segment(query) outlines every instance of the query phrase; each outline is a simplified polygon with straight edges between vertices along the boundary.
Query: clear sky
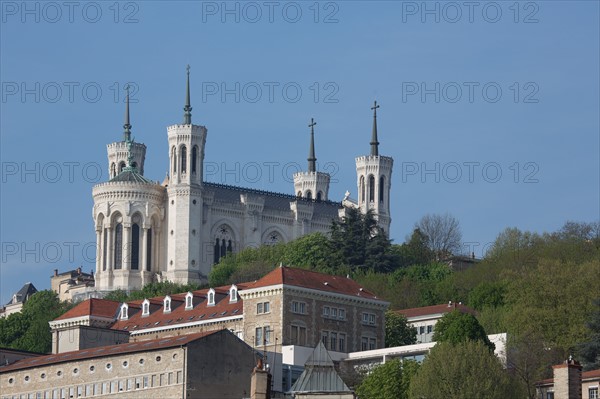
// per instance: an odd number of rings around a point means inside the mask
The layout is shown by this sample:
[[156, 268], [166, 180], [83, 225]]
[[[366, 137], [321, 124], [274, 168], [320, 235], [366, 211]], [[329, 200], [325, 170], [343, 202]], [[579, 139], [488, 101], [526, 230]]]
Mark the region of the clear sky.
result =
[[182, 122], [186, 64], [191, 64], [193, 122], [207, 126], [205, 180], [293, 194], [292, 173], [306, 166], [310, 118], [315, 117], [317, 168], [333, 173], [329, 198], [340, 201], [347, 189], [356, 198], [355, 157], [369, 153], [373, 100], [382, 105], [378, 112], [380, 153], [394, 157], [391, 239], [400, 244], [424, 214], [449, 212], [460, 221], [464, 237], [478, 257], [506, 226], [540, 232], [558, 230], [566, 220], [591, 221], [600, 218], [599, 136], [599, 3], [595, 1], [473, 2], [350, 1], [324, 2], [215, 2], [205, 1], [41, 2], [1, 1], [0, 78], [2, 85], [0, 125], [2, 170], [0, 299], [4, 303], [28, 280], [40, 289], [47, 288], [52, 270], [92, 269], [95, 256], [91, 188], [107, 178], [106, 144], [122, 138], [124, 86], [129, 82], [133, 88], [131, 112], [134, 139], [147, 145], [145, 176], [162, 182], [168, 167], [166, 126]]

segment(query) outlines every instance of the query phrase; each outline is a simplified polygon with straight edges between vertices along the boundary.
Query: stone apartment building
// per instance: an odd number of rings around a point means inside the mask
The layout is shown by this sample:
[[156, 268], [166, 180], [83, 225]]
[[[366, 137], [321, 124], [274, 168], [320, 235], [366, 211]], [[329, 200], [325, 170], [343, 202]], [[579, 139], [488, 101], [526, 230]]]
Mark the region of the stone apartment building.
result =
[[28, 282], [20, 289], [14, 293], [10, 301], [0, 308], [0, 317], [6, 317], [11, 314], [16, 313], [21, 311], [25, 303], [31, 296], [38, 291], [32, 283]]
[[[377, 297], [348, 277], [332, 276], [307, 270], [280, 266], [257, 281], [236, 284], [228, 287], [219, 287], [122, 303], [100, 299], [88, 299], [50, 323], [53, 334], [53, 353], [60, 353], [116, 343], [129, 343], [176, 337], [225, 329], [229, 330], [249, 345], [265, 353], [267, 363], [272, 367], [275, 390], [282, 389], [283, 371], [295, 366], [299, 376], [310, 351], [321, 341], [329, 351], [344, 353], [384, 348], [384, 313], [389, 303]], [[294, 380], [288, 376], [284, 386], [289, 386]], [[284, 364], [282, 353], [288, 361]]]
[[95, 281], [93, 271], [89, 273], [83, 272], [81, 267], [64, 272], [59, 273], [58, 269], [54, 269], [54, 273], [51, 279], [51, 287], [52, 291], [56, 292], [61, 301], [66, 301], [77, 300], [78, 296], [85, 295], [86, 291], [91, 287], [94, 287]]
[[104, 398], [174, 398], [237, 399], [249, 397], [251, 372], [259, 356], [254, 350], [226, 330], [221, 330], [146, 341], [93, 348], [20, 360], [10, 365], [0, 368], [0, 399], [37, 399]]

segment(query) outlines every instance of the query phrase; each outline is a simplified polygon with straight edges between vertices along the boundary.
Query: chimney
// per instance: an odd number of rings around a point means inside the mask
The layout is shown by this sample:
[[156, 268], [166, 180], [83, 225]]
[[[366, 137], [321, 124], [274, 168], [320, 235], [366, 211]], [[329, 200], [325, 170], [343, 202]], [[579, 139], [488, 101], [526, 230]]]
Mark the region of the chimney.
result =
[[58, 269], [54, 269], [54, 275], [55, 277], [58, 276]]
[[268, 371], [263, 369], [263, 361], [259, 358], [257, 365], [253, 370], [251, 378], [251, 388], [250, 392], [251, 396], [251, 399], [271, 399], [271, 374], [268, 373]]
[[570, 356], [568, 360], [561, 364], [553, 366], [554, 382], [554, 399], [582, 399], [582, 366]]

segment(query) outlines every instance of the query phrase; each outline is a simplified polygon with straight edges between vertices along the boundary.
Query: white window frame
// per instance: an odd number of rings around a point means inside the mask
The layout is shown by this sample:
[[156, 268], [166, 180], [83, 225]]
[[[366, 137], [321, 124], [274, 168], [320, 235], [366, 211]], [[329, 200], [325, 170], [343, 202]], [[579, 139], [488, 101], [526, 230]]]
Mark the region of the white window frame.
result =
[[123, 320], [128, 320], [128, 305], [127, 303], [123, 303], [120, 310], [120, 319]]
[[207, 295], [207, 305], [210, 306], [214, 306], [215, 304], [215, 290], [212, 288], [210, 288]]
[[291, 306], [291, 310], [293, 313], [306, 315], [307, 314], [306, 309], [306, 303], [301, 301], [292, 301]]
[[259, 314], [266, 314], [270, 313], [270, 302], [268, 301], [264, 301], [266, 302], [261, 302], [257, 303], [257, 309], [256, 313]]
[[236, 285], [232, 285], [230, 288], [229, 293], [229, 302], [232, 303], [236, 303], [238, 300], [238, 290]]
[[168, 295], [164, 297], [163, 304], [163, 312], [166, 313], [170, 313], [171, 311], [171, 297]]
[[148, 299], [145, 299], [142, 303], [142, 316], [148, 316], [150, 313], [149, 309], [150, 307], [150, 303]]
[[186, 295], [185, 300], [186, 301], [185, 310], [189, 310], [193, 309], [193, 294], [190, 292], [189, 291]]

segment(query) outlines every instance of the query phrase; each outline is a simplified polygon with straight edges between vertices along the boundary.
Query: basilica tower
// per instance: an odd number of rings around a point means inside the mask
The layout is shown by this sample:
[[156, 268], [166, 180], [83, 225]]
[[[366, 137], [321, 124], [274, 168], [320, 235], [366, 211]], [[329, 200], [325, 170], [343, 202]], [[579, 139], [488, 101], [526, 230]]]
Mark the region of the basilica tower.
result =
[[371, 140], [370, 145], [370, 155], [356, 157], [357, 187], [358, 185], [358, 206], [362, 213], [366, 213], [371, 208], [380, 226], [388, 235], [391, 223], [390, 208], [390, 199], [391, 179], [393, 164], [393, 160], [391, 157], [379, 155], [379, 145], [377, 127], [377, 110], [379, 106], [375, 100], [373, 108], [373, 123]]
[[316, 161], [314, 137], [314, 127], [316, 123], [312, 117], [311, 122], [308, 126], [310, 127], [310, 143], [308, 161], [308, 172], [298, 172], [293, 175], [294, 181], [294, 189], [297, 197], [301, 197], [306, 199], [320, 201], [327, 201], [330, 181], [330, 174], [316, 171]]
[[207, 133], [206, 127], [192, 124], [191, 117], [189, 65], [187, 71], [186, 92], [183, 123], [167, 127], [169, 150], [170, 167], [167, 191], [167, 201], [168, 227], [166, 232], [167, 236], [167, 264], [165, 278], [176, 283], [200, 282], [207, 277], [209, 270], [201, 270], [201, 264], [205, 264], [202, 257], [210, 256], [203, 249], [202, 225], [203, 205], [202, 191], [204, 151]]

